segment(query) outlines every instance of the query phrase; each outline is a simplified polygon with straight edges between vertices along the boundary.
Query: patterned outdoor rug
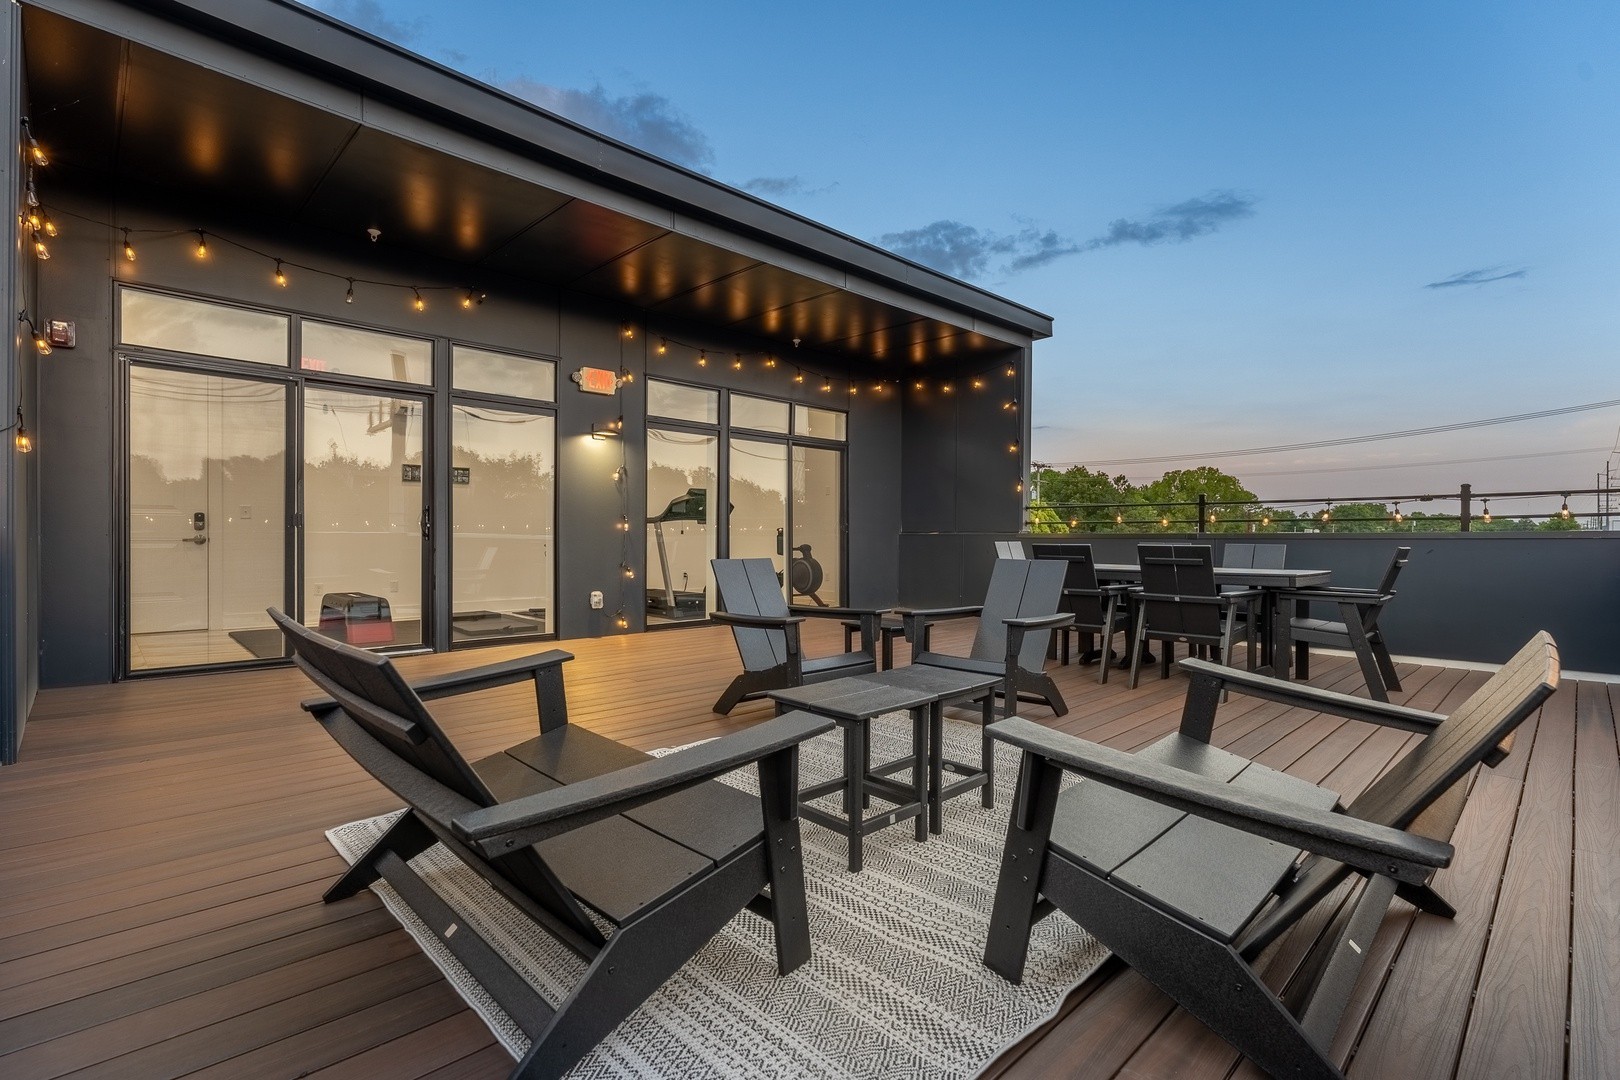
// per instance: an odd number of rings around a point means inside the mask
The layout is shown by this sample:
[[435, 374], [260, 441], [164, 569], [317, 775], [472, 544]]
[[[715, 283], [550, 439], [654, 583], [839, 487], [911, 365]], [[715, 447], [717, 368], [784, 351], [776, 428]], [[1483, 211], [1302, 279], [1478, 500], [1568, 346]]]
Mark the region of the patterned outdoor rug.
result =
[[[984, 967], [981, 960], [1016, 771], [1016, 752], [999, 747], [996, 810], [984, 810], [976, 792], [946, 803], [943, 834], [917, 844], [909, 821], [868, 836], [863, 872], [850, 874], [844, 838], [807, 821], [801, 821], [813, 958], [785, 979], [776, 976], [772, 932], [765, 921], [744, 911], [570, 1073], [574, 1077], [807, 1077], [924, 1078], [971, 1077], [984, 1068], [1000, 1050], [1051, 1016], [1066, 994], [1108, 956], [1105, 949], [1059, 914], [1036, 926], [1023, 985], [1014, 987]], [[438, 845], [412, 862], [447, 900], [503, 947], [546, 999], [559, 1002], [585, 968]], [[383, 882], [375, 891], [515, 1058], [526, 1052], [528, 1040]], [[804, 785], [835, 775], [841, 768], [840, 744], [835, 731], [804, 744], [801, 765]], [[389, 815], [337, 827], [326, 835], [351, 863], [394, 819]], [[874, 761], [906, 754], [910, 725], [902, 714], [874, 724]], [[947, 758], [977, 760], [978, 726], [947, 720]], [[752, 791], [757, 774], [750, 767], [725, 779]]]

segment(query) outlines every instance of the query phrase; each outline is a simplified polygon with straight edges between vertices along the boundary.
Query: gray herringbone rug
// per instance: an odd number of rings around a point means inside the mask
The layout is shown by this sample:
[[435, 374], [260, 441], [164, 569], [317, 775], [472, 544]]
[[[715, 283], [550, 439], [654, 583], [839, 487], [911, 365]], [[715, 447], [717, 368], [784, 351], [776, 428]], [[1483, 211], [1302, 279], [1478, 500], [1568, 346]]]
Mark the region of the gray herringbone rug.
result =
[[[1002, 746], [998, 762], [997, 809], [984, 811], [975, 793], [946, 804], [944, 834], [919, 845], [908, 822], [868, 837], [863, 872], [849, 874], [844, 838], [802, 821], [813, 957], [785, 979], [776, 976], [771, 929], [764, 920], [743, 912], [571, 1073], [574, 1077], [788, 1077], [937, 1078], [974, 1076], [1007, 1045], [1053, 1014], [1067, 992], [1104, 960], [1107, 951], [1065, 917], [1056, 914], [1036, 927], [1024, 983], [1013, 987], [985, 968], [981, 962], [1016, 764], [1016, 754]], [[525, 972], [546, 999], [559, 1002], [584, 969], [580, 961], [543, 934], [438, 845], [413, 862], [443, 896]], [[383, 882], [377, 884], [379, 896], [516, 1058], [527, 1052], [527, 1039]], [[808, 785], [840, 771], [841, 754], [836, 731], [804, 744], [801, 781]], [[352, 862], [394, 818], [390, 815], [337, 827], [328, 833], [333, 845]], [[875, 723], [874, 761], [901, 757], [910, 728], [903, 715]], [[947, 720], [947, 757], [977, 760], [978, 727]], [[751, 790], [757, 774], [747, 769], [726, 779]]]

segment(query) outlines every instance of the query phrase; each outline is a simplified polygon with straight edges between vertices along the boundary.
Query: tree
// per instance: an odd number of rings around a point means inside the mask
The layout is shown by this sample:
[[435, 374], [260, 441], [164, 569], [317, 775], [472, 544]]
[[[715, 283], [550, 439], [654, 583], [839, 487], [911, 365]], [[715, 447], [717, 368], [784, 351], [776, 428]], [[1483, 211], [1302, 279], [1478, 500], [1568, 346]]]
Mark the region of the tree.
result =
[[1120, 516], [1124, 506], [1134, 501], [1128, 479], [1123, 474], [1113, 478], [1077, 465], [1061, 472], [1049, 469], [1039, 470], [1033, 479], [1039, 486], [1041, 504], [1051, 508], [1056, 518], [1078, 531], [1099, 531], [1115, 528], [1115, 518]]
[[1338, 533], [1364, 533], [1388, 531], [1394, 524], [1393, 513], [1386, 504], [1380, 503], [1361, 502], [1340, 504], [1332, 507], [1328, 520], [1324, 524], [1323, 531]]
[[1197, 513], [1196, 503], [1201, 494], [1206, 501], [1206, 514], [1214, 514], [1214, 521], [1205, 521], [1204, 530], [1215, 532], [1249, 532], [1249, 519], [1258, 519], [1260, 509], [1257, 496], [1243, 486], [1238, 479], [1209, 465], [1193, 469], [1168, 471], [1159, 479], [1136, 490], [1142, 502], [1152, 507], [1159, 519], [1167, 518], [1173, 523], [1195, 520]]

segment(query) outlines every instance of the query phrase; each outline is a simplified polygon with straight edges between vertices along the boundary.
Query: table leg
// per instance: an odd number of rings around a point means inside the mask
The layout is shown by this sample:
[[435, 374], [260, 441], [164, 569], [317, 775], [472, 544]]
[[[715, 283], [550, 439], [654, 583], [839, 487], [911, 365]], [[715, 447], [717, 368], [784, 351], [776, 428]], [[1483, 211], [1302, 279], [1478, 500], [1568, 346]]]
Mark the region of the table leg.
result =
[[[863, 735], [863, 756], [865, 765], [869, 765], [872, 759], [871, 748], [872, 733], [871, 732], [872, 722], [869, 718], [861, 724]], [[864, 794], [860, 805], [862, 810], [869, 809], [871, 804], [871, 794]], [[863, 779], [863, 793], [864, 791], [864, 777]]]
[[936, 834], [942, 833], [943, 753], [943, 702], [935, 701], [929, 708], [929, 786], [927, 811], [930, 831]]
[[1278, 609], [1274, 617], [1272, 652], [1272, 676], [1283, 681], [1290, 681], [1293, 656], [1291, 629], [1292, 620], [1301, 605], [1298, 601], [1284, 603], [1279, 600]]
[[981, 723], [981, 766], [985, 774], [986, 782], [982, 789], [982, 807], [993, 810], [995, 777], [994, 768], [994, 750], [993, 741], [988, 732], [988, 726], [993, 722], [994, 693], [987, 693], [983, 701]]
[[864, 829], [864, 814], [860, 808], [866, 805], [865, 780], [868, 763], [866, 749], [866, 741], [869, 734], [869, 722], [861, 722], [859, 733], [851, 731], [846, 743], [850, 748], [850, 768], [846, 790], [849, 809], [848, 818], [849, 856], [848, 868], [852, 872], [859, 872], [862, 868], [862, 845]]
[[883, 670], [890, 670], [894, 667], [893, 655], [895, 631], [880, 628], [879, 634], [881, 641], [881, 661]]
[[928, 707], [919, 707], [911, 710], [913, 747], [912, 768], [914, 800], [920, 808], [915, 821], [915, 837], [918, 842], [926, 841], [928, 833], [928, 816], [927, 812], [930, 740], [928, 736]]

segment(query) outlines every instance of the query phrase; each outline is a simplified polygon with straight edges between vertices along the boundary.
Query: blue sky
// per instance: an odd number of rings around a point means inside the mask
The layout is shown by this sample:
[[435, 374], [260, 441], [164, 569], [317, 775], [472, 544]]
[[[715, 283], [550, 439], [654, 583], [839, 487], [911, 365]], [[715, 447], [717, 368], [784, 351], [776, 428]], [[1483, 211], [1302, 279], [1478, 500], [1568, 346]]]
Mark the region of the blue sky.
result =
[[[1035, 460], [1082, 463], [1287, 444], [1513, 415], [1620, 398], [1620, 3], [948, 3], [427, 3], [420, 0], [325, 0], [314, 5], [433, 58], [860, 238], [883, 243], [1055, 316], [1056, 336], [1036, 346]], [[1280, 454], [1107, 466], [1138, 479], [1206, 461], [1236, 473], [1263, 496], [1355, 496], [1432, 490], [1591, 487], [1616, 446], [1620, 407], [1438, 435]]]

